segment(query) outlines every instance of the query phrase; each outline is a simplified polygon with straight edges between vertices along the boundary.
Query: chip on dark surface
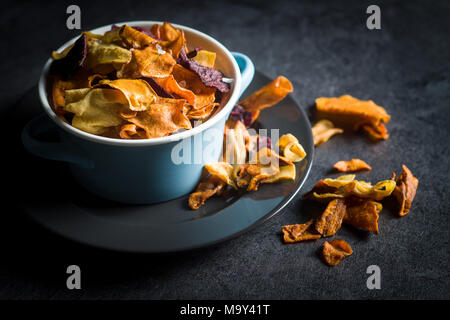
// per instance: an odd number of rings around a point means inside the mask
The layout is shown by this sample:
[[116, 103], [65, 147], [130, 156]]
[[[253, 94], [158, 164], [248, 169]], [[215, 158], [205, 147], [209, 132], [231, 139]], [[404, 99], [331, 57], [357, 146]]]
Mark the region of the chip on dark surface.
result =
[[237, 104], [236, 104], [231, 112], [230, 117], [232, 119], [235, 121], [241, 121], [248, 129], [252, 123], [252, 113], [245, 110], [241, 105]]
[[219, 71], [213, 68], [203, 66], [191, 59], [189, 59], [184, 49], [182, 49], [176, 62], [185, 68], [194, 72], [198, 75], [203, 83], [208, 87], [213, 87], [222, 92], [227, 92], [231, 89], [228, 84], [222, 81], [224, 75]]
[[72, 48], [64, 58], [58, 60], [54, 60], [49, 70], [50, 74], [56, 74], [61, 76], [65, 81], [71, 77], [82, 67], [87, 55], [87, 38], [85, 34], [82, 34], [76, 41]]
[[352, 249], [348, 243], [344, 240], [340, 239], [334, 239], [329, 242], [325, 241], [322, 248], [322, 255], [323, 259], [327, 265], [331, 266], [335, 266], [340, 263], [341, 260], [347, 256], [351, 255], [353, 253]]
[[322, 236], [327, 237], [331, 236], [337, 233], [337, 232], [341, 227], [343, 219], [346, 213], [346, 207], [345, 200], [340, 198], [330, 201], [326, 209], [322, 214], [320, 218], [315, 222], [315, 228]]

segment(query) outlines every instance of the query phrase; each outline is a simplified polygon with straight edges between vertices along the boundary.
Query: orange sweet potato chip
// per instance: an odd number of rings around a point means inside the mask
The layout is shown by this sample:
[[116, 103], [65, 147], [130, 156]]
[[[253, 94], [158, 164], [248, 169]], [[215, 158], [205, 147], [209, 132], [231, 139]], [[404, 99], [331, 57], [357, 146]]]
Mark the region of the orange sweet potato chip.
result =
[[344, 199], [335, 199], [330, 201], [326, 209], [322, 214], [320, 218], [315, 222], [315, 228], [322, 236], [327, 237], [334, 235], [340, 228], [344, 217], [346, 212], [346, 205]]
[[160, 85], [170, 93], [173, 93], [185, 99], [196, 109], [202, 108], [215, 102], [215, 88], [210, 88], [205, 86], [197, 74], [185, 68], [178, 64], [176, 64], [173, 69], [172, 77], [167, 77], [166, 81], [161, 81]]
[[164, 137], [173, 133], [180, 129], [192, 129], [191, 124], [189, 120], [183, 112], [186, 101], [182, 99], [174, 99], [157, 97], [156, 101], [149, 110], [138, 112], [133, 117], [125, 116], [121, 113], [122, 118], [142, 129], [145, 131], [146, 138]]
[[375, 234], [379, 234], [378, 223], [379, 216], [378, 213], [382, 210], [382, 205], [377, 202], [369, 200], [364, 200], [352, 198], [353, 199], [347, 199], [346, 205], [347, 207], [346, 213], [344, 217], [344, 223], [349, 224], [355, 227], [367, 230]]
[[126, 124], [121, 126], [119, 134], [120, 138], [125, 139], [145, 139], [146, 135], [145, 131], [133, 124]]
[[329, 140], [333, 135], [338, 134], [343, 132], [343, 130], [339, 128], [335, 128], [333, 123], [328, 120], [324, 119], [319, 121], [313, 126], [312, 131], [314, 140], [314, 144], [315, 146], [319, 146]]
[[118, 32], [121, 39], [124, 45], [129, 48], [142, 49], [146, 47], [152, 43], [154, 43], [158, 40], [156, 40], [146, 34], [135, 29], [127, 25], [123, 25], [123, 26], [119, 28]]
[[365, 162], [359, 159], [352, 159], [348, 161], [338, 161], [333, 167], [339, 171], [342, 172], [351, 172], [365, 170], [370, 170], [372, 169], [370, 165], [369, 165]]
[[258, 116], [260, 111], [264, 109], [272, 106], [284, 99], [286, 95], [293, 91], [293, 87], [291, 82], [287, 78], [280, 76], [273, 81], [257, 91], [238, 103], [240, 105], [247, 111], [252, 113], [252, 122], [256, 120]]
[[285, 243], [293, 243], [303, 241], [320, 239], [321, 235], [313, 228], [314, 220], [312, 219], [304, 224], [286, 225], [282, 227], [283, 239]]
[[210, 176], [204, 181], [200, 182], [195, 191], [195, 192], [191, 193], [189, 197], [188, 204], [190, 209], [196, 210], [202, 206], [206, 200], [216, 194], [220, 193], [221, 191], [227, 184], [219, 178], [215, 176]]
[[367, 119], [376, 122], [382, 121], [387, 122], [391, 119], [384, 108], [375, 104], [372, 100], [365, 101], [357, 99], [349, 95], [344, 95], [338, 98], [334, 97], [330, 98], [321, 97], [316, 99], [316, 106], [318, 111], [331, 114], [336, 114], [348, 116], [354, 118], [355, 122]]
[[363, 120], [356, 123], [354, 127], [355, 131], [359, 130], [361, 128], [368, 135], [370, 139], [376, 141], [381, 140], [385, 140], [389, 138], [389, 135], [385, 126], [381, 121], [371, 121]]
[[219, 105], [218, 103], [213, 103], [211, 104], [206, 106], [200, 109], [194, 109], [190, 110], [187, 114], [187, 117], [192, 120], [203, 120], [209, 118], [215, 109], [215, 107]]
[[399, 216], [407, 215], [410, 209], [418, 187], [419, 180], [413, 176], [410, 170], [404, 165], [402, 165], [403, 172], [397, 177], [396, 182], [396, 186], [393, 193], [397, 200], [401, 205], [399, 213], [398, 212]]
[[176, 62], [170, 53], [161, 54], [159, 50], [153, 45], [149, 45], [143, 49], [136, 49], [132, 51], [132, 57], [129, 63], [123, 65], [123, 66], [117, 73], [117, 78], [133, 78], [148, 77], [157, 78], [166, 77], [171, 74]]
[[326, 264], [330, 266], [335, 266], [341, 262], [345, 257], [350, 255], [353, 253], [352, 249], [348, 243], [344, 240], [340, 239], [333, 239], [331, 242], [325, 241], [322, 248], [322, 256]]

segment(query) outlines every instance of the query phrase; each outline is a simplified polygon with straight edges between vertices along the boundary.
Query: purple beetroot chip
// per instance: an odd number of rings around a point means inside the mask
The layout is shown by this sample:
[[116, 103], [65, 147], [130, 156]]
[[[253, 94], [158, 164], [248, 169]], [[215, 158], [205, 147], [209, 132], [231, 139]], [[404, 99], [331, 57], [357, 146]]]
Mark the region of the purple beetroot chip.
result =
[[195, 57], [196, 55], [197, 57], [198, 52], [203, 49], [199, 48], [195, 48], [195, 49], [191, 51], [186, 54], [189, 59], [191, 59]]
[[236, 121], [241, 121], [248, 129], [252, 123], [252, 119], [253, 119], [252, 113], [249, 112], [244, 109], [241, 105], [238, 104], [237, 103], [231, 112], [230, 117], [231, 118]]
[[85, 34], [84, 34], [77, 39], [73, 46], [68, 53], [64, 58], [58, 60], [54, 60], [50, 68], [50, 74], [61, 75], [63, 79], [67, 79], [73, 76], [83, 65], [87, 55], [87, 38]]
[[219, 71], [213, 68], [208, 67], [201, 65], [195, 61], [188, 58], [186, 52], [182, 49], [176, 62], [185, 68], [190, 70], [196, 73], [200, 78], [203, 83], [208, 87], [213, 87], [222, 92], [228, 92], [230, 89], [228, 84], [223, 81], [223, 74]]
[[144, 78], [143, 78], [153, 89], [158, 96], [165, 98], [175, 98], [174, 96], [169, 93], [162, 87], [152, 78], [148, 77]]

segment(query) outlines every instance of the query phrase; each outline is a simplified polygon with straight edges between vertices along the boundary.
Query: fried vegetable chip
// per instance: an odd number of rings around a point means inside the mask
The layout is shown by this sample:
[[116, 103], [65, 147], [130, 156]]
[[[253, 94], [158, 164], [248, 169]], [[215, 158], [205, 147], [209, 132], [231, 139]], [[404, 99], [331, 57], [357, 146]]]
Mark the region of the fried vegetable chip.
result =
[[344, 218], [343, 222], [351, 225], [355, 227], [367, 230], [375, 234], [379, 234], [378, 223], [379, 216], [378, 213], [382, 210], [382, 205], [376, 201], [356, 199], [355, 198], [347, 200], [347, 209]]
[[330, 121], [325, 119], [319, 121], [313, 126], [312, 131], [314, 140], [314, 144], [315, 146], [319, 146], [324, 143], [328, 141], [332, 136], [336, 134], [343, 133], [343, 130], [339, 128], [335, 128], [333, 123]]
[[195, 191], [195, 192], [191, 193], [189, 197], [188, 204], [190, 209], [196, 210], [202, 206], [206, 200], [216, 194], [219, 194], [224, 188], [227, 184], [220, 179], [216, 176], [210, 176], [204, 181], [200, 182]]
[[221, 180], [236, 189], [237, 189], [237, 187], [234, 181], [233, 172], [233, 167], [231, 164], [224, 162], [215, 162], [205, 165], [205, 168], [211, 175], [216, 176]]
[[166, 77], [170, 75], [176, 63], [172, 56], [168, 53], [161, 54], [154, 45], [150, 45], [142, 49], [136, 49], [132, 51], [132, 56], [130, 62], [124, 65], [117, 73], [117, 78], [133, 78], [148, 77], [157, 78]]
[[154, 39], [147, 34], [138, 30], [127, 25], [124, 25], [118, 29], [119, 36], [125, 45], [129, 48], [142, 49], [154, 42], [158, 41]]
[[390, 195], [393, 191], [395, 187], [395, 181], [389, 180], [380, 181], [374, 186], [368, 182], [354, 180], [354, 175], [347, 175], [334, 179], [325, 179], [318, 182], [311, 191], [304, 195], [304, 197], [309, 198], [328, 200], [335, 198], [342, 198], [352, 196], [368, 199], [376, 200], [380, 200]]
[[174, 99], [157, 97], [157, 99], [154, 104], [152, 104], [151, 108], [145, 111], [137, 112], [135, 116], [130, 117], [128, 116], [124, 117], [123, 113], [120, 114], [129, 122], [144, 130], [146, 134], [146, 138], [154, 138], [167, 136], [181, 129], [191, 129], [192, 127], [190, 121], [183, 112], [186, 101], [182, 99]]
[[99, 86], [107, 86], [118, 90], [124, 95], [128, 102], [130, 110], [135, 111], [144, 111], [149, 109], [152, 104], [154, 104], [158, 97], [150, 85], [146, 81], [139, 79], [120, 79], [116, 80], [102, 80], [99, 82]]
[[345, 257], [350, 255], [353, 253], [352, 249], [348, 243], [344, 240], [340, 239], [334, 239], [329, 242], [325, 241], [322, 248], [322, 256], [326, 264], [330, 266], [335, 266], [341, 262]]
[[87, 38], [85, 34], [83, 34], [76, 41], [67, 53], [64, 52], [65, 55], [61, 58], [58, 56], [59, 59], [53, 61], [49, 71], [51, 75], [52, 74], [60, 75], [64, 79], [66, 80], [75, 74], [83, 65], [85, 61], [87, 53]]
[[132, 138], [141, 139], [145, 139], [146, 137], [145, 131], [133, 124], [125, 124], [120, 128], [120, 132], [119, 134], [122, 139], [134, 139]]
[[341, 227], [342, 222], [346, 212], [346, 205], [344, 199], [335, 199], [330, 201], [326, 209], [322, 214], [320, 218], [315, 222], [315, 228], [322, 236], [326, 237], [333, 236]]
[[219, 71], [213, 68], [207, 67], [200, 64], [193, 60], [188, 58], [184, 49], [182, 49], [179, 54], [177, 61], [178, 64], [191, 71], [198, 75], [201, 80], [206, 86], [211, 88], [215, 88], [221, 92], [228, 92], [230, 88], [228, 83], [223, 82], [223, 74]]
[[161, 48], [167, 51], [170, 51], [174, 59], [177, 59], [182, 49], [185, 47], [186, 43], [185, 37], [183, 31], [176, 28], [169, 23], [165, 22], [164, 21], [163, 25], [158, 26], [156, 31], [158, 34], [160, 39], [165, 41], [160, 41]]
[[279, 147], [283, 152], [284, 157], [289, 160], [293, 162], [298, 162], [305, 158], [306, 157], [306, 153], [296, 137], [289, 133], [284, 135], [279, 139], [278, 144]]
[[370, 165], [369, 165], [365, 162], [359, 159], [352, 159], [348, 161], [338, 161], [333, 167], [337, 170], [341, 172], [351, 172], [365, 170], [370, 170], [372, 169]]
[[321, 239], [321, 235], [313, 228], [314, 220], [312, 219], [304, 224], [286, 225], [282, 227], [283, 239], [285, 243], [294, 243], [302, 241]]
[[230, 116], [228, 120], [229, 121], [241, 121], [248, 129], [252, 123], [252, 117], [253, 119], [252, 113], [249, 112], [244, 109], [241, 105], [237, 104], [236, 104], [231, 112]]
[[367, 133], [370, 139], [375, 141], [380, 140], [385, 140], [389, 138], [389, 135], [385, 126], [381, 121], [373, 121], [364, 120], [360, 121], [354, 125], [354, 130], [357, 131], [362, 127], [363, 131]]
[[399, 216], [403, 216], [409, 213], [413, 200], [415, 197], [418, 186], [419, 180], [413, 176], [410, 170], [404, 165], [402, 165], [403, 172], [397, 177], [396, 182], [396, 186], [393, 194], [401, 206], [399, 213], [398, 212]]
[[196, 109], [209, 105], [215, 102], [215, 89], [207, 87], [195, 73], [177, 64], [173, 67], [173, 78], [169, 76], [167, 82], [157, 82], [170, 93], [176, 94], [185, 99]]
[[280, 76], [273, 81], [257, 91], [238, 103], [241, 106], [247, 111], [252, 114], [252, 123], [256, 120], [259, 115], [259, 112], [264, 109], [272, 106], [276, 104], [286, 97], [285, 96], [293, 91], [293, 87], [290, 81], [286, 77]]
[[84, 89], [80, 89], [66, 90], [65, 98], [66, 100], [65, 110], [74, 114], [72, 121], [72, 126], [89, 133], [98, 134], [104, 133], [107, 128], [120, 125], [124, 122], [119, 115], [119, 111], [126, 102], [123, 96], [118, 90], [105, 88], [94, 88], [92, 89], [86, 88]]
[[296, 169], [294, 164], [290, 164], [292, 165], [287, 165], [279, 167], [280, 171], [278, 174], [262, 180], [261, 183], [273, 183], [281, 181], [291, 181], [295, 180], [296, 173]]
[[198, 50], [196, 54], [192, 59], [201, 65], [207, 67], [213, 68], [215, 63], [216, 55], [216, 53], [205, 50]]
[[131, 60], [132, 55], [130, 51], [119, 46], [114, 44], [105, 44], [100, 42], [96, 40], [89, 40], [87, 43], [87, 54], [85, 66], [89, 69], [93, 69], [101, 65], [107, 65], [111, 64], [113, 68], [110, 70], [115, 70], [114, 66], [120, 66], [127, 63]]
[[192, 120], [204, 120], [210, 117], [215, 108], [216, 107], [220, 104], [216, 103], [213, 103], [211, 104], [206, 106], [200, 109], [192, 109], [187, 113], [187, 117]]
[[365, 101], [357, 99], [349, 95], [344, 95], [338, 98], [334, 97], [330, 98], [321, 97], [316, 99], [316, 106], [318, 111], [326, 113], [343, 115], [355, 118], [355, 122], [361, 120], [368, 119], [378, 123], [380, 121], [387, 122], [391, 119], [384, 108], [375, 104], [372, 100]]

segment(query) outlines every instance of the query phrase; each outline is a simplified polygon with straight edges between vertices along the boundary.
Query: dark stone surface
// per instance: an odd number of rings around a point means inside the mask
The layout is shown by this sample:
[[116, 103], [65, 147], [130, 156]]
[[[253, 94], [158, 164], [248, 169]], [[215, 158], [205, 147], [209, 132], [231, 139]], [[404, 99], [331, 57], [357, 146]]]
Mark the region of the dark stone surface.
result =
[[[380, 234], [376, 236], [347, 227], [341, 229], [339, 236], [351, 244], [355, 253], [335, 268], [326, 267], [316, 256], [322, 241], [284, 246], [279, 238], [281, 225], [303, 222], [323, 210], [322, 206], [296, 198], [281, 214], [255, 230], [226, 243], [205, 249], [173, 255], [155, 256], [140, 256], [117, 254], [80, 246], [53, 235], [30, 222], [14, 205], [29, 194], [22, 194], [20, 186], [28, 180], [14, 164], [24, 157], [18, 140], [7, 139], [20, 131], [22, 123], [13, 123], [3, 131], [2, 176], [8, 191], [2, 192], [8, 209], [2, 210], [0, 229], [0, 298], [25, 299], [184, 299], [250, 298], [261, 299], [368, 299], [410, 298], [414, 299], [449, 298], [449, 204], [446, 190], [449, 178], [450, 62], [448, 17], [450, 13], [448, 2], [392, 1], [376, 1], [382, 12], [382, 30], [370, 31], [365, 27], [367, 1], [332, 2], [315, 0], [307, 3], [300, 2], [206, 1], [199, 3], [188, 1], [130, 1], [78, 2], [82, 10], [82, 29], [88, 29], [114, 22], [130, 20], [166, 20], [194, 27], [215, 37], [230, 49], [243, 52], [252, 58], [257, 69], [272, 77], [282, 74], [292, 80], [295, 88], [294, 97], [305, 108], [311, 111], [316, 97], [351, 94], [359, 98], [370, 99], [385, 107], [393, 118], [387, 126], [391, 136], [389, 140], [374, 144], [362, 135], [343, 134], [317, 149], [311, 174], [302, 191], [308, 190], [319, 178], [335, 175], [329, 170], [336, 161], [356, 157], [362, 158], [373, 166], [373, 171], [360, 174], [361, 178], [374, 182], [389, 177], [392, 170], [397, 171], [405, 163], [420, 180], [419, 190], [410, 214], [403, 218], [395, 217], [395, 206], [387, 205], [380, 218]], [[4, 3], [0, 15], [1, 39], [0, 79], [2, 123], [8, 122], [7, 113], [24, 94], [37, 83], [41, 67], [51, 51], [77, 33], [65, 29], [66, 7], [73, 2], [63, 1], [54, 4], [9, 2]], [[66, 267], [71, 264], [79, 264], [83, 273], [83, 289], [75, 292], [65, 289]], [[368, 290], [366, 268], [374, 263], [382, 270], [382, 290]]]

